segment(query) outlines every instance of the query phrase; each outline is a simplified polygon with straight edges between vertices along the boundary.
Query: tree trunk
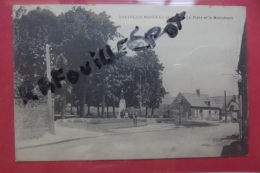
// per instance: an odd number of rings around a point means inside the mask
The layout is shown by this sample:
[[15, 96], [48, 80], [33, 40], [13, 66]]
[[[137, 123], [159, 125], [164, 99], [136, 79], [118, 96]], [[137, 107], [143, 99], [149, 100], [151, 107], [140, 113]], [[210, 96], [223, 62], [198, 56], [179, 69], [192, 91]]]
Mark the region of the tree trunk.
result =
[[99, 105], [97, 108], [97, 116], [100, 116]]
[[65, 119], [66, 113], [66, 89], [64, 88], [62, 93], [61, 96], [61, 118], [64, 119]]
[[79, 115], [79, 104], [78, 102], [76, 106], [77, 108], [77, 115]]
[[148, 111], [148, 106], [146, 106], [146, 117], [147, 119]]
[[79, 117], [84, 117], [85, 115], [84, 116], [85, 112], [85, 102], [86, 90], [82, 88], [82, 91], [80, 97], [80, 112]]
[[224, 105], [225, 111], [225, 120], [227, 123], [227, 110], [226, 105], [227, 107], [226, 100], [226, 89], [224, 92], [224, 97], [225, 101], [224, 99], [225, 107]]
[[70, 111], [71, 115], [73, 115], [72, 108], [73, 108], [73, 104], [71, 102], [71, 113]]
[[90, 114], [90, 105], [88, 103], [88, 114]]
[[153, 118], [154, 112], [154, 108], [152, 106], [152, 112], [151, 113]]
[[115, 112], [115, 102], [113, 98], [113, 117], [116, 117]]
[[109, 117], [109, 106], [107, 106], [107, 117]]
[[101, 105], [102, 107], [102, 111], [101, 109], [102, 113], [102, 117], [106, 116], [105, 115], [104, 112], [105, 114], [105, 94], [103, 93]]

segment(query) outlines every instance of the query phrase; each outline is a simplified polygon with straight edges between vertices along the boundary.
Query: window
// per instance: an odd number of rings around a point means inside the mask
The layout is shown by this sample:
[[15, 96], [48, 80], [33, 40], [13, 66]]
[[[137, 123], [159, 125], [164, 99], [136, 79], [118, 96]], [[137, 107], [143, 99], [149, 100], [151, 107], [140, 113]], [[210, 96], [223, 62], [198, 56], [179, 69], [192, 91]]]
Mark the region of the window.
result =
[[205, 101], [205, 104], [209, 106], [210, 106], [210, 101]]
[[230, 107], [230, 111], [234, 111], [234, 105], [231, 105]]

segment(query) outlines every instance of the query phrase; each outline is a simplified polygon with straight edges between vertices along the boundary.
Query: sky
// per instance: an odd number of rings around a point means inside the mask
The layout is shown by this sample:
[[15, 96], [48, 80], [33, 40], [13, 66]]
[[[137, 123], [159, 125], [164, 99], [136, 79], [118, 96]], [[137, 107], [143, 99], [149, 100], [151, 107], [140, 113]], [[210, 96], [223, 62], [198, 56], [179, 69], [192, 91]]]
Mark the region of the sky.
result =
[[[121, 26], [117, 31], [127, 38], [136, 25], [140, 28], [136, 35], [143, 35], [146, 31], [155, 26], [160, 26], [163, 30], [166, 25], [167, 17], [171, 17], [180, 12], [186, 11], [186, 19], [182, 21], [182, 29], [175, 38], [169, 38], [167, 34], [162, 35], [156, 42], [156, 47], [153, 49], [158, 56], [160, 61], [165, 68], [163, 72], [163, 85], [168, 93], [175, 98], [179, 92], [186, 93], [196, 93], [196, 89], [200, 89], [200, 94], [207, 94], [211, 96], [223, 96], [226, 89], [227, 95], [236, 95], [238, 92], [237, 82], [233, 80], [232, 74], [236, 74], [241, 42], [246, 15], [246, 11], [245, 7], [218, 6], [184, 6], [162, 5], [85, 5], [81, 6], [88, 10], [90, 9], [95, 12], [99, 13], [104, 11], [111, 16], [111, 20], [117, 25]], [[74, 6], [79, 5], [41, 5], [41, 7], [49, 9], [58, 15], [69, 10]], [[133, 55], [136, 53], [127, 49], [128, 55]], [[33, 9], [38, 6], [25, 6], [29, 10]], [[214, 16], [219, 17], [227, 17], [224, 19], [214, 19]], [[114, 46], [117, 41], [109, 43]], [[20, 6], [14, 6], [14, 10]], [[150, 18], [144, 18], [144, 16], [150, 16]]]

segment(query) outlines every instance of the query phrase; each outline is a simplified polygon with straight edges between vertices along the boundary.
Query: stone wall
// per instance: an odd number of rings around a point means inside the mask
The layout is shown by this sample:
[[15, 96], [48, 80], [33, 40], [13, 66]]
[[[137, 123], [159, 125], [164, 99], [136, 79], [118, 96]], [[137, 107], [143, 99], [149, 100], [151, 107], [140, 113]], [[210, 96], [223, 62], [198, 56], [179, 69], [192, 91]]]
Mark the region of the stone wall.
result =
[[46, 103], [37, 103], [36, 101], [32, 102], [29, 102], [25, 105], [17, 100], [15, 100], [14, 108], [15, 124], [15, 139], [18, 140], [23, 140], [41, 137], [42, 135], [48, 131], [48, 107]]

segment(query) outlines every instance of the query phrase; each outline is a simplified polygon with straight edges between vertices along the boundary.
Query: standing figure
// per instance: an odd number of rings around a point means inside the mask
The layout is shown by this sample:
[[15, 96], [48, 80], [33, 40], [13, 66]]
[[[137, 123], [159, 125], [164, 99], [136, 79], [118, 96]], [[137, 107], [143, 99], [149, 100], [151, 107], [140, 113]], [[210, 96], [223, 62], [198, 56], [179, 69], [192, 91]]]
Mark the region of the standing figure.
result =
[[137, 120], [138, 112], [136, 109], [135, 112], [133, 114], [133, 118], [134, 124], [137, 124]]
[[127, 109], [126, 109], [124, 118], [129, 118], [129, 115], [127, 114], [129, 114]]

